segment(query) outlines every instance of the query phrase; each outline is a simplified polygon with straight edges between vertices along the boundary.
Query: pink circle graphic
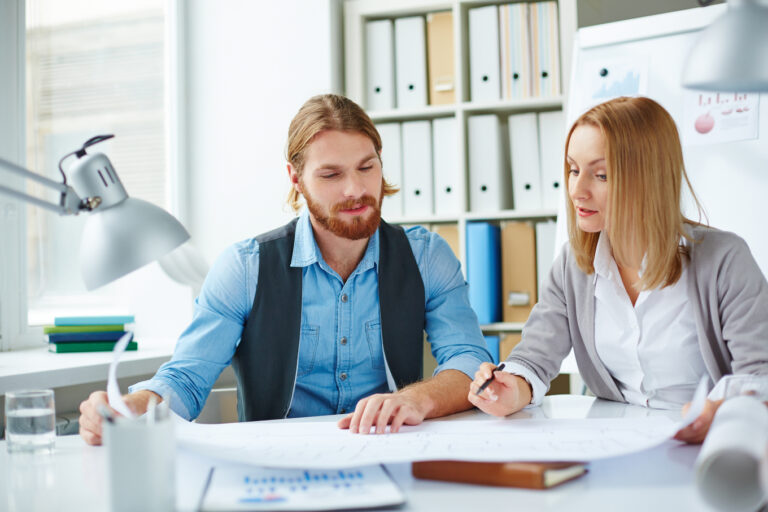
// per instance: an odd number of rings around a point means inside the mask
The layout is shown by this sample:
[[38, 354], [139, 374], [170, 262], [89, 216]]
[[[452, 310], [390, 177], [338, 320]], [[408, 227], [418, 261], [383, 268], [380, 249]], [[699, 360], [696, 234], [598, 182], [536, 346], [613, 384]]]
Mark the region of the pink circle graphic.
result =
[[705, 134], [709, 132], [713, 129], [715, 122], [713, 117], [708, 113], [699, 116], [696, 120], [694, 126], [696, 131], [702, 134]]

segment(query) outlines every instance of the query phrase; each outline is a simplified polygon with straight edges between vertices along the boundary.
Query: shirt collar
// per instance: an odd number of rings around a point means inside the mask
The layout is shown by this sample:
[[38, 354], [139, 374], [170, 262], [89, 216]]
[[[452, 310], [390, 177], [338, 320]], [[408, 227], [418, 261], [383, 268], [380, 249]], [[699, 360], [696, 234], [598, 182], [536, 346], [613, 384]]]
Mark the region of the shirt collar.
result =
[[604, 231], [601, 231], [599, 237], [595, 252], [593, 263], [596, 276], [611, 280], [613, 257], [610, 242]]
[[[328, 272], [332, 271], [324, 260], [314, 237], [314, 233], [307, 208], [302, 208], [296, 227], [294, 244], [291, 263], [291, 267], [305, 267], [317, 263]], [[379, 255], [379, 231], [377, 230], [370, 239], [363, 257], [354, 272], [361, 272], [373, 267], [378, 269]]]

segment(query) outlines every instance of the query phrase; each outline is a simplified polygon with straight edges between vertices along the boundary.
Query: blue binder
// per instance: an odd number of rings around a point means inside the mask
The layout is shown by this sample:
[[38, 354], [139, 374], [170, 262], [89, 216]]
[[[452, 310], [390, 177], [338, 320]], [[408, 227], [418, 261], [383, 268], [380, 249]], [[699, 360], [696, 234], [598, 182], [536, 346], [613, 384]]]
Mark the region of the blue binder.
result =
[[488, 349], [492, 357], [494, 364], [498, 365], [500, 361], [500, 336], [484, 336], [485, 341]]
[[470, 304], [476, 313], [480, 324], [492, 323], [501, 321], [501, 276], [500, 253], [500, 230], [498, 226], [484, 222], [469, 222], [467, 226], [466, 250], [467, 260], [467, 279], [469, 286], [469, 296]]

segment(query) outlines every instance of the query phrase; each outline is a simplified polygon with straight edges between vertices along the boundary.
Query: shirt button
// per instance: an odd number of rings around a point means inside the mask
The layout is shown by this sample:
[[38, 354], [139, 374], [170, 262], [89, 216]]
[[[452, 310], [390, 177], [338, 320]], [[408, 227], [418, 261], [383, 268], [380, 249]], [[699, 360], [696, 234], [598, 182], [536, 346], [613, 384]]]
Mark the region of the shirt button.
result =
[[342, 302], [345, 303], [348, 301], [348, 297], [347, 294], [342, 294], [341, 299]]
[[346, 412], [346, 410], [347, 409], [344, 408], [340, 409], [340, 413], [343, 414], [347, 413]]
[[347, 339], [346, 337], [342, 337], [340, 340], [340, 342], [342, 345], [346, 345], [347, 343]]
[[347, 378], [347, 374], [346, 372], [342, 372], [340, 376], [341, 380], [346, 380]]

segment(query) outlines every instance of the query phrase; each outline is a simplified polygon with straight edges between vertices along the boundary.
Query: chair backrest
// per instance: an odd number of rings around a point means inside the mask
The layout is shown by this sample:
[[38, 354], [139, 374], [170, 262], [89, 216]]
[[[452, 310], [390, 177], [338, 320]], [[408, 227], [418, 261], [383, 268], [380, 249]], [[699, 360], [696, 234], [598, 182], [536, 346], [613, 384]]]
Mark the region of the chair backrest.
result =
[[238, 421], [237, 406], [237, 390], [234, 386], [230, 388], [220, 388], [212, 390], [200, 414], [195, 421], [202, 424], [231, 423]]

